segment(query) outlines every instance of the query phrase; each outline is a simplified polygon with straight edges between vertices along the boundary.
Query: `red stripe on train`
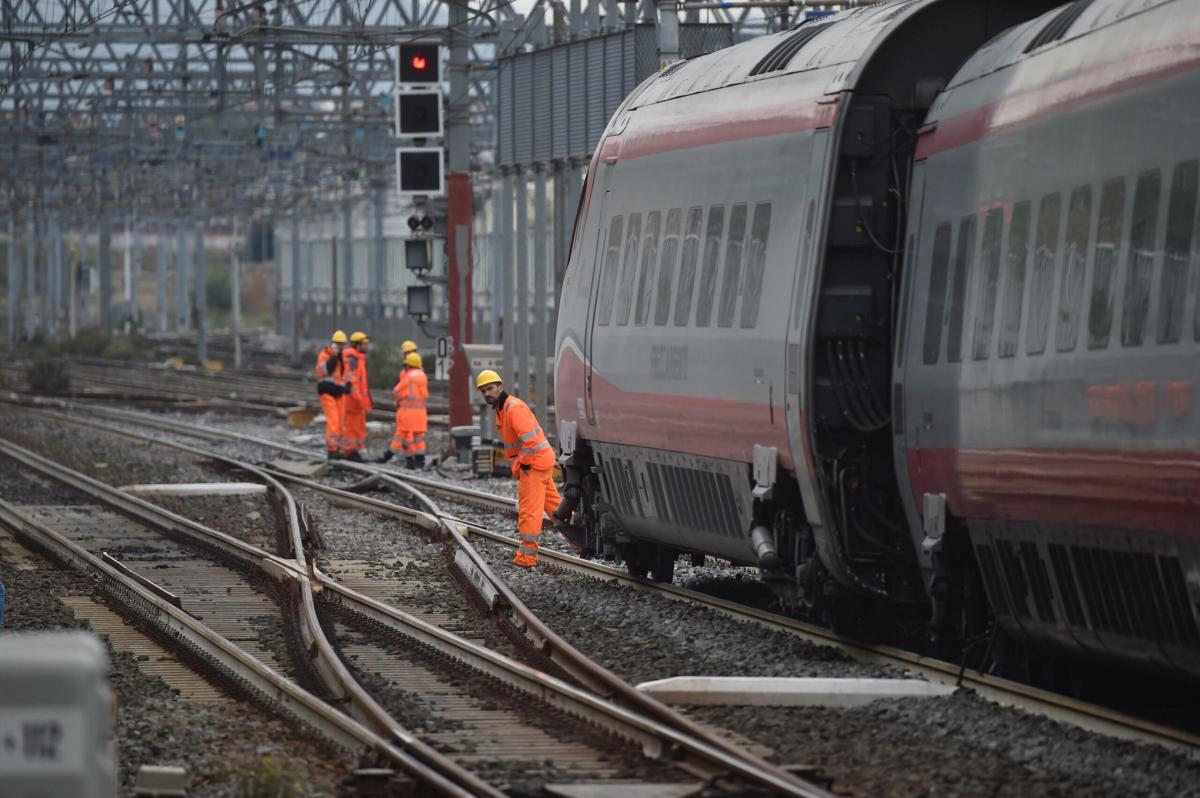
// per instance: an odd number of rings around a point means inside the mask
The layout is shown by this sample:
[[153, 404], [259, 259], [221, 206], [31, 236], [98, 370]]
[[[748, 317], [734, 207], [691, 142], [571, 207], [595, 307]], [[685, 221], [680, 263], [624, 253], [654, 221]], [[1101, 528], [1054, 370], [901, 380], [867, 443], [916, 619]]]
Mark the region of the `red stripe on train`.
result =
[[1117, 94], [1196, 69], [1200, 64], [1196, 41], [1179, 41], [1145, 52], [1132, 54], [1128, 59], [1106, 63], [1077, 73], [1055, 82], [1025, 90], [996, 102], [940, 120], [920, 135], [915, 158], [922, 159], [1055, 115], [1074, 110]]
[[1200, 536], [1200, 452], [1185, 450], [1009, 449], [910, 449], [907, 454], [907, 466], [918, 508], [924, 493], [946, 493], [951, 513], [959, 517], [1041, 522], [1080, 526], [1135, 529]]

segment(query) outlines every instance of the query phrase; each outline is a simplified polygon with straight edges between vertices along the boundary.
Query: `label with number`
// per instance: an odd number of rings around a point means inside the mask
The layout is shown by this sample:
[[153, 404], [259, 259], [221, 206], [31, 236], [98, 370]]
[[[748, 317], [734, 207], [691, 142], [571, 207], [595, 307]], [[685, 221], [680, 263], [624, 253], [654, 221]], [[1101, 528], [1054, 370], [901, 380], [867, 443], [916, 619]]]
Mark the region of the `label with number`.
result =
[[85, 756], [85, 719], [82, 709], [66, 707], [5, 708], [0, 714], [0, 772], [17, 773], [49, 772], [64, 773], [83, 771]]

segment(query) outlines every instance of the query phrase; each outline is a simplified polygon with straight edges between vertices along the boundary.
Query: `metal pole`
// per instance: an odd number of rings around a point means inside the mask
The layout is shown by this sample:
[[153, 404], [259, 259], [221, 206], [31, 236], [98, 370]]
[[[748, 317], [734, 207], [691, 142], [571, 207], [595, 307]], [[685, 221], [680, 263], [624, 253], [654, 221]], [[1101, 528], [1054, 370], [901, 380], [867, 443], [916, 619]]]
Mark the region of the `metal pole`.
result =
[[532, 352], [534, 378], [532, 396], [536, 401], [543, 422], [547, 421], [548, 398], [546, 373], [547, 349], [547, 294], [546, 287], [547, 265], [547, 204], [546, 175], [544, 165], [535, 163], [534, 234], [534, 275], [532, 291], [534, 316]]
[[35, 261], [36, 253], [36, 221], [31, 213], [26, 222], [26, 229], [25, 274], [23, 282], [24, 294], [22, 302], [24, 327], [24, 336], [26, 340], [32, 340], [36, 333], [36, 325], [37, 321], [35, 310], [36, 285], [35, 281], [36, 267]]
[[113, 321], [112, 316], [111, 231], [111, 218], [104, 214], [100, 220], [98, 247], [99, 315], [100, 326], [104, 332], [111, 333]]
[[492, 238], [492, 255], [490, 267], [491, 283], [490, 342], [495, 343], [500, 341], [500, 319], [503, 313], [504, 257], [504, 239], [503, 231], [506, 218], [504, 204], [505, 193], [503, 187], [505, 169], [498, 172], [500, 180], [493, 181]]
[[300, 361], [300, 317], [299, 313], [300, 293], [300, 256], [299, 235], [300, 223], [298, 211], [294, 207], [291, 216], [290, 244], [291, 268], [291, 361], [293, 365], [298, 365]]
[[[316, 242], [310, 238], [304, 244], [306, 266], [304, 285], [308, 294], [305, 300], [306, 308], [313, 303], [314, 296], [313, 291], [315, 266], [314, 259]], [[309, 337], [310, 314], [306, 312], [303, 317], [302, 336]]]
[[517, 298], [515, 354], [517, 361], [517, 378], [514, 385], [517, 395], [528, 397], [530, 372], [529, 351], [529, 292], [528, 277], [529, 255], [528, 194], [528, 175], [523, 167], [519, 167], [516, 174], [516, 294]]
[[55, 214], [48, 219], [49, 245], [48, 261], [49, 297], [46, 313], [48, 334], [53, 338], [57, 338], [61, 335], [62, 305], [62, 269], [63, 261], [62, 250], [61, 221], [59, 216]]
[[127, 214], [123, 221], [123, 241], [124, 245], [123, 260], [123, 299], [125, 303], [127, 313], [132, 315], [133, 297], [133, 259], [132, 232], [129, 218]]
[[168, 227], [164, 224], [159, 224], [157, 235], [156, 256], [157, 254], [156, 275], [157, 303], [157, 328], [159, 332], [166, 332], [168, 328], [167, 295], [167, 276], [170, 241]]
[[132, 324], [135, 329], [139, 326], [140, 318], [140, 310], [139, 291], [143, 265], [142, 228], [135, 218], [132, 223], [132, 254], [129, 287], [130, 300], [129, 311]]
[[233, 220], [232, 234], [230, 242], [231, 270], [230, 282], [231, 300], [231, 320], [234, 350], [234, 369], [240, 369], [242, 365], [242, 356], [240, 336], [241, 330], [240, 285], [239, 218], [235, 213]]
[[515, 314], [513, 310], [515, 295], [514, 287], [515, 277], [515, 260], [513, 250], [513, 221], [514, 179], [512, 170], [504, 169], [502, 173], [502, 203], [503, 209], [501, 229], [501, 263], [502, 279], [501, 306], [503, 310], [502, 322], [503, 360], [503, 375], [506, 379], [515, 380]]
[[331, 329], [338, 330], [340, 313], [339, 312], [339, 298], [338, 273], [339, 269], [337, 253], [338, 251], [337, 240], [337, 235], [332, 235], [331, 240], [331, 306], [332, 310]]
[[195, 295], [194, 320], [197, 336], [197, 356], [198, 364], [203, 368], [207, 359], [206, 322], [206, 267], [204, 245], [204, 223], [199, 223], [195, 229], [193, 270], [195, 279], [194, 291]]
[[[343, 245], [343, 258], [342, 267], [345, 302], [352, 303], [355, 284], [353, 242], [353, 210], [351, 205], [348, 201], [344, 206], [342, 219]], [[347, 315], [352, 315], [353, 304], [348, 304], [348, 310]]]
[[176, 330], [181, 333], [187, 332], [188, 328], [189, 298], [188, 291], [189, 262], [191, 255], [191, 248], [187, 242], [188, 223], [180, 223], [177, 229], [176, 247]]
[[383, 303], [383, 290], [385, 282], [385, 243], [383, 233], [383, 224], [385, 197], [383, 190], [377, 187], [372, 194], [372, 216], [371, 251], [373, 262], [370, 279], [371, 327], [373, 331], [381, 331], [384, 320]]
[[463, 345], [473, 341], [472, 294], [472, 257], [471, 253], [473, 198], [470, 173], [471, 143], [471, 103], [469, 79], [471, 38], [467, 30], [469, 0], [456, 0], [448, 4], [449, 76], [449, 104], [447, 117], [448, 167], [447, 193], [448, 197], [448, 329], [454, 345], [449, 376], [449, 423], [451, 427], [469, 425], [473, 419], [470, 385], [470, 367]]
[[677, 0], [658, 0], [658, 21], [657, 25], [658, 39], [658, 56], [660, 69], [679, 60], [679, 24], [677, 8]]
[[20, 316], [21, 296], [21, 273], [18, 262], [18, 255], [16, 237], [16, 223], [15, 216], [9, 216], [7, 230], [7, 270], [8, 338], [11, 343], [16, 341], [21, 322]]
[[85, 233], [82, 225], [77, 236], [77, 246], [78, 259], [68, 258], [67, 271], [68, 302], [67, 319], [67, 331], [69, 336], [73, 338], [76, 333], [78, 321], [78, 288], [79, 274], [82, 270], [85, 238]]

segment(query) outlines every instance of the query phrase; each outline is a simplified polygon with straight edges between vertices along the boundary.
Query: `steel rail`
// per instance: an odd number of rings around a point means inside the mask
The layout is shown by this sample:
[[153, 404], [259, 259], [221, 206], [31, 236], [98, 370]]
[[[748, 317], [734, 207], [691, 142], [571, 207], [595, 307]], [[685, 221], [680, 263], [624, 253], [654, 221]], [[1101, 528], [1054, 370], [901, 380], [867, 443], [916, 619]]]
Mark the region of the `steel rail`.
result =
[[[299, 591], [298, 599], [301, 634], [307, 649], [313, 656], [313, 665], [336, 700], [346, 702], [353, 717], [371, 727], [431, 771], [470, 794], [501, 796], [499, 792], [419, 739], [400, 724], [364, 690], [338, 656], [322, 630], [315, 605], [311, 565], [305, 562], [298, 512], [293, 498], [275, 478], [255, 467], [202, 450], [181, 446], [181, 450], [244, 470], [263, 481], [282, 506], [287, 523], [289, 543], [300, 557], [292, 559], [284, 558], [159, 507], [138, 497], [130, 495], [5, 440], [0, 440], [0, 451], [16, 460], [82, 492], [147, 525], [185, 536], [267, 574], [286, 586]], [[58, 422], [69, 419], [40, 411], [26, 411]]]
[[267, 666], [201, 622], [50, 528], [24, 515], [6, 501], [0, 500], [0, 522], [18, 536], [71, 568], [100, 576], [117, 589], [108, 591], [129, 610], [175, 639], [229, 677], [257, 694], [268, 705], [277, 705], [292, 716], [332, 741], [352, 751], [368, 748], [383, 756], [405, 772], [444, 795], [471, 797], [472, 791], [461, 788], [360, 722], [337, 710]]
[[[270, 476], [334, 495], [343, 500], [360, 500], [391, 512], [401, 512], [411, 519], [423, 516], [425, 529], [441, 529], [457, 547], [456, 563], [486, 604], [498, 610], [541, 653], [603, 699], [603, 706], [643, 716], [644, 728], [658, 727], [672, 733], [667, 738], [669, 754], [705, 777], [728, 774], [783, 795], [829, 797], [826, 791], [725, 741], [636, 688], [585, 656], [543, 623], [491, 569], [454, 522], [440, 513], [430, 499], [395, 477], [358, 464], [338, 462], [343, 466], [375, 475], [412, 494], [432, 511], [422, 512], [361, 496], [274, 471]], [[84, 419], [22, 407], [25, 412], [54, 421], [94, 428], [132, 439], [157, 444], [254, 471], [260, 470], [204, 450], [127, 431], [105, 427]], [[130, 414], [105, 409], [105, 413], [115, 412], [128, 422]], [[137, 420], [157, 427], [152, 421], [133, 414]], [[316, 576], [315, 566], [309, 566], [311, 576]]]
[[[647, 582], [612, 567], [543, 548], [539, 554], [568, 570], [598, 578], [617, 581], [641, 591], [700, 604], [727, 615], [802, 637], [816, 644], [839, 648], [859, 661], [908, 669], [939, 683], [966, 686], [999, 705], [1014, 707], [1112, 737], [1148, 742], [1179, 751], [1194, 759], [1200, 759], [1200, 735], [1137, 718], [1128, 714], [985, 673], [962, 669], [961, 665], [886, 646], [870, 644], [837, 634], [825, 628], [668, 584]], [[349, 464], [369, 473], [386, 475], [488, 507], [513, 511], [514, 500], [473, 489], [371, 467], [364, 464]], [[218, 439], [235, 439], [315, 459], [313, 452], [251, 436], [221, 432], [213, 428], [153, 418], [153, 425], [187, 434]], [[518, 540], [448, 516], [449, 520], [473, 534], [515, 547]], [[144, 416], [98, 407], [96, 411], [119, 413], [124, 417], [141, 421]], [[281, 475], [287, 481], [296, 482], [294, 476]], [[369, 503], [368, 497], [355, 497]]]

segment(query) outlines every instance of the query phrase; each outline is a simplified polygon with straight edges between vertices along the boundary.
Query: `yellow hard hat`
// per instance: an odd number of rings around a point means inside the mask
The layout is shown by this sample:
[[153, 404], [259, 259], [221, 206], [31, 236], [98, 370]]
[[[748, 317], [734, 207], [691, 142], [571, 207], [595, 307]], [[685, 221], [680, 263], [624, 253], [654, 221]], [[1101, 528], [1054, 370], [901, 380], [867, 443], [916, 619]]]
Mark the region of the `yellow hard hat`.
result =
[[347, 337], [345, 332], [341, 330], [337, 330], [331, 335], [331, 343], [342, 344], [347, 343]]
[[407, 353], [404, 359], [404, 362], [406, 366], [418, 368], [422, 368], [423, 364], [421, 356], [416, 351], [412, 351]]
[[367, 341], [369, 340], [367, 335], [361, 331], [357, 331], [352, 333], [349, 339], [351, 343], [357, 343]]
[[416, 352], [418, 348], [417, 344], [411, 340], [406, 340], [402, 343], [401, 352], [406, 355], [411, 352]]
[[476, 388], [480, 389], [487, 385], [497, 383], [502, 383], [502, 379], [496, 371], [489, 369], [485, 369], [478, 374], [476, 380]]

